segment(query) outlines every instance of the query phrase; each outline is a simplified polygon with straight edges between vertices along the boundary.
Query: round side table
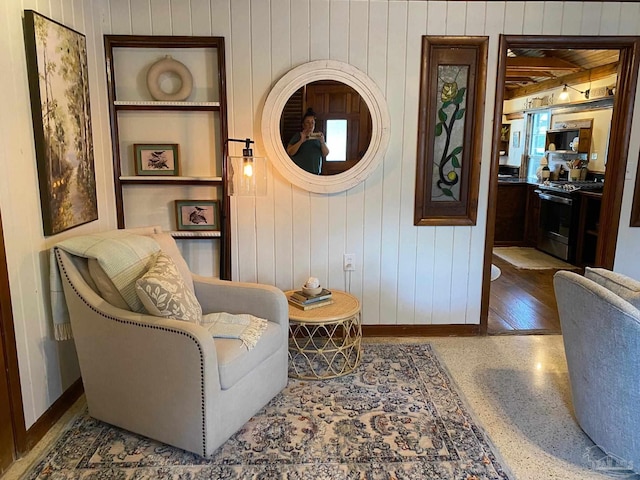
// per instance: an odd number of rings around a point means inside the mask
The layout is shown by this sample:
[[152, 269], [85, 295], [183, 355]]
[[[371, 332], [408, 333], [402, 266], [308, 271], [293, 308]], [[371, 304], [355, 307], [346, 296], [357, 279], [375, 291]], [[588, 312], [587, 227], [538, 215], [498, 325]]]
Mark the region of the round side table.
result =
[[[325, 379], [337, 377], [353, 372], [361, 362], [361, 342], [362, 336], [360, 304], [357, 298], [345, 292], [332, 290], [332, 298], [335, 303], [310, 310], [304, 310], [289, 304], [290, 331], [289, 344], [289, 376], [293, 378], [306, 379]], [[295, 291], [286, 291], [287, 298]]]

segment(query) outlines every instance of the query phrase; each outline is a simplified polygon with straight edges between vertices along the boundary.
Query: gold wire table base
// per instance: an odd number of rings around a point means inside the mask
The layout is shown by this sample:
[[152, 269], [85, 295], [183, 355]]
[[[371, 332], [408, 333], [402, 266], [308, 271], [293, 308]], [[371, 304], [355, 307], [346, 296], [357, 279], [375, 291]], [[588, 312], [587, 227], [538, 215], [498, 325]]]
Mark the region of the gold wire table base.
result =
[[289, 359], [289, 377], [303, 379], [328, 379], [348, 374], [354, 371], [361, 362], [361, 342], [362, 334], [360, 318], [360, 314], [346, 318], [323, 323], [307, 323], [290, 319]]

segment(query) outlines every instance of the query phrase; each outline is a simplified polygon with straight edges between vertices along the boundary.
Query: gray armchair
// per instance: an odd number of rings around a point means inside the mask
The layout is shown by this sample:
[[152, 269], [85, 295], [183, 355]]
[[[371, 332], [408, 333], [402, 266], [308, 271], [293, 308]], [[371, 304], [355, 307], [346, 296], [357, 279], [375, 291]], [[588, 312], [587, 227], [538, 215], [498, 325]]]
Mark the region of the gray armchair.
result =
[[229, 313], [248, 313], [268, 320], [267, 326], [254, 348], [247, 350], [238, 339], [215, 338], [200, 324], [137, 313], [114, 306], [101, 297], [88, 273], [87, 260], [56, 247], [54, 252], [57, 262], [78, 356], [89, 412], [92, 417], [147, 437], [208, 457], [278, 393], [284, 388], [287, 382], [287, 367], [288, 306], [285, 295], [277, 288], [263, 285], [224, 281], [192, 275], [195, 293], [204, 313], [225, 311]]
[[625, 276], [603, 269], [587, 268], [584, 277], [570, 271], [560, 271], [555, 274], [554, 282], [576, 418], [581, 428], [606, 454], [614, 455], [625, 462], [631, 462], [634, 470], [640, 472], [640, 416], [638, 410], [640, 403], [640, 301], [640, 283]]

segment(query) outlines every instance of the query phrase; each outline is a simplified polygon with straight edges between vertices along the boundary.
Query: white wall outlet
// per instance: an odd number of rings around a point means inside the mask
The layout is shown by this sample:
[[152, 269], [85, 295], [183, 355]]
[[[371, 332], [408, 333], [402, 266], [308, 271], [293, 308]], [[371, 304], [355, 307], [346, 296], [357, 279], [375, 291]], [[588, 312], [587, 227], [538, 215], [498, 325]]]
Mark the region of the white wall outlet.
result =
[[599, 155], [595, 152], [591, 154], [591, 160], [597, 160], [598, 156]]
[[347, 254], [345, 253], [343, 257], [343, 270], [346, 271], [355, 271], [355, 254]]

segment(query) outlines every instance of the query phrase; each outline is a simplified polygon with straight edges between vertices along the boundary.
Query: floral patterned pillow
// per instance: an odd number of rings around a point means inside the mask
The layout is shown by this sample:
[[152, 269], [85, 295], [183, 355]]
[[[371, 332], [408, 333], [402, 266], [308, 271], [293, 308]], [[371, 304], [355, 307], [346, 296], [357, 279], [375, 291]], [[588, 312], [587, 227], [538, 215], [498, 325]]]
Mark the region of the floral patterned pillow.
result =
[[155, 264], [141, 278], [136, 281], [136, 292], [148, 313], [152, 315], [181, 320], [200, 323], [202, 316], [202, 309], [196, 297], [188, 287], [171, 257], [161, 251], [156, 258]]

